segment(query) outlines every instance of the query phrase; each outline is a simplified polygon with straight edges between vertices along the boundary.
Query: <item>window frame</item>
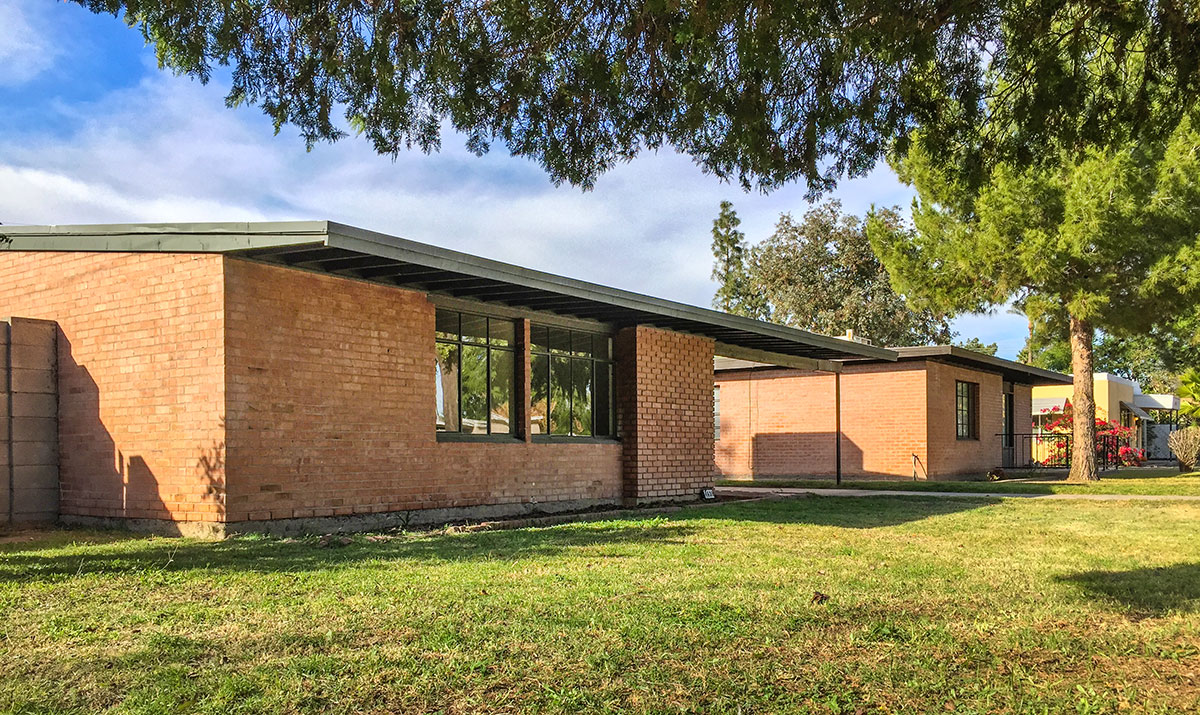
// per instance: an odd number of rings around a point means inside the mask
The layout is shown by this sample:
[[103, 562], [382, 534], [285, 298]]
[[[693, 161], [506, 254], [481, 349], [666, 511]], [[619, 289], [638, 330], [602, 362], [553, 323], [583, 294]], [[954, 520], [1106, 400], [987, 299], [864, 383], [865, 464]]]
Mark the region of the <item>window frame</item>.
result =
[[955, 435], [957, 441], [979, 441], [979, 383], [960, 380], [955, 380]]
[[[435, 346], [435, 380], [437, 372], [436, 368], [439, 358], [436, 348], [438, 344], [455, 346], [458, 365], [455, 386], [457, 393], [456, 407], [458, 430], [438, 429], [436, 402], [434, 428], [437, 441], [451, 442], [460, 441], [499, 442], [520, 441], [518, 426], [513, 420], [513, 416], [520, 413], [515, 407], [518, 399], [523, 399], [517, 377], [519, 373], [518, 362], [522, 356], [518, 331], [519, 322], [511, 318], [449, 307], [436, 306], [434, 338]], [[463, 355], [467, 347], [484, 348], [485, 433], [464, 432], [463, 395], [462, 387], [463, 369]], [[492, 352], [506, 352], [512, 356], [512, 371], [510, 376], [508, 432], [493, 432], [492, 417], [493, 384]], [[464, 340], [462, 329], [464, 316], [484, 319], [485, 334], [482, 342]], [[439, 336], [436, 321], [437, 314], [455, 314], [457, 328], [453, 339]], [[507, 345], [493, 344], [492, 327], [493, 321], [511, 324], [511, 331]]]
[[[596, 442], [609, 443], [619, 441], [617, 414], [617, 373], [612, 334], [603, 331], [579, 329], [530, 319], [529, 360], [529, 391], [526, 402], [530, 415], [530, 439], [535, 442]], [[555, 358], [566, 360], [572, 377], [568, 404], [568, 428], [573, 431], [575, 422], [575, 404], [574, 373], [576, 363], [589, 363], [591, 394], [590, 418], [591, 434], [555, 433], [551, 430], [553, 367]], [[535, 366], [538, 356], [546, 359], [546, 399], [544, 432], [533, 432], [535, 413], [535, 384], [537, 377]], [[598, 394], [597, 375], [601, 367], [608, 372], [607, 412], [608, 416], [608, 434], [596, 435]], [[567, 335], [566, 345], [569, 349], [556, 351], [551, 345], [550, 331], [565, 331]], [[588, 355], [576, 354], [574, 347], [577, 335], [587, 335], [593, 347]], [[608, 357], [597, 357], [595, 347], [597, 338], [603, 339]], [[536, 334], [539, 329], [546, 330], [547, 338], [544, 348], [539, 346]]]

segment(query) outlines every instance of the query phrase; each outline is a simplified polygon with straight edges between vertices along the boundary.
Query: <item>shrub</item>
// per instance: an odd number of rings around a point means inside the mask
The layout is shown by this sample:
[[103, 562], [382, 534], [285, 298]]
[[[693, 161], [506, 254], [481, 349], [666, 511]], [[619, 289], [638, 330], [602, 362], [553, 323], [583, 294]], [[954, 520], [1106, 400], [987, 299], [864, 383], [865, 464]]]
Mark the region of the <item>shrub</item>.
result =
[[1118, 456], [1122, 466], [1136, 467], [1144, 464], [1146, 457], [1144, 450], [1127, 446], [1121, 446], [1118, 452]]
[[1169, 447], [1179, 461], [1189, 469], [1196, 469], [1200, 461], [1200, 427], [1194, 426], [1172, 432], [1169, 436], [1168, 441]]

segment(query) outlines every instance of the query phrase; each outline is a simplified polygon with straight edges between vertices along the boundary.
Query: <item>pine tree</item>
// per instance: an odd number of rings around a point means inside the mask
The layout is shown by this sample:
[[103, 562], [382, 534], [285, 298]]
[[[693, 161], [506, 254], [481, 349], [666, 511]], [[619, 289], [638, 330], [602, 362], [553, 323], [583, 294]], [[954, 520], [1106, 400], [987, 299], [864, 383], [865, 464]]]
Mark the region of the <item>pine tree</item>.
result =
[[1056, 161], [1023, 168], [1002, 160], [975, 166], [975, 186], [951, 163], [915, 150], [897, 164], [901, 177], [917, 189], [919, 196], [912, 211], [916, 232], [897, 231], [877, 221], [869, 228], [872, 244], [890, 270], [898, 288], [920, 304], [953, 311], [986, 311], [1019, 296], [1034, 323], [1060, 317], [1066, 320], [1074, 382], [1074, 439], [1070, 479], [1077, 481], [1096, 480], [1093, 374], [1096, 330], [1128, 335], [1145, 333], [1194, 310], [1200, 299], [1200, 280], [1194, 269], [1200, 248], [1200, 133], [1186, 120], [1161, 144], [1131, 141], [1113, 149], [1093, 146], [1062, 148]]
[[751, 291], [747, 271], [747, 251], [744, 233], [737, 229], [741, 222], [730, 201], [721, 201], [718, 217], [713, 221], [712, 236], [712, 250], [714, 257], [713, 280], [719, 284], [712, 303], [714, 308], [732, 314], [758, 319], [767, 319], [768, 313], [765, 302], [756, 294]]

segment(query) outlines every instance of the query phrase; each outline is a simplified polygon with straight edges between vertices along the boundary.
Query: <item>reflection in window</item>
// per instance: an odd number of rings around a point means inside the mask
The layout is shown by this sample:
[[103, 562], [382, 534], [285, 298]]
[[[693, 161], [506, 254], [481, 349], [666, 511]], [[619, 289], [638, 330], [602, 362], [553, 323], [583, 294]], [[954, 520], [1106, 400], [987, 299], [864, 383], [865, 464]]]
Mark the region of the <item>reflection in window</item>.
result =
[[439, 309], [436, 314], [436, 426], [438, 431], [478, 434], [511, 434], [513, 430], [511, 418], [515, 374], [513, 321], [491, 318]]
[[615, 430], [613, 422], [611, 340], [608, 336], [536, 324], [531, 326], [531, 428], [533, 433], [566, 436], [614, 436]]

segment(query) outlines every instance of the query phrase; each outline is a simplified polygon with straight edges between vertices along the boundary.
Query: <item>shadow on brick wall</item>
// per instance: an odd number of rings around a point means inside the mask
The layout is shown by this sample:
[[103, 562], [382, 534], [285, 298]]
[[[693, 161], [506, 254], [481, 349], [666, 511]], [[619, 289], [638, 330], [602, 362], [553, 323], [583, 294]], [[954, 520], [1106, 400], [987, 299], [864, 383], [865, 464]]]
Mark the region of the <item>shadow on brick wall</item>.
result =
[[[123, 454], [101, 419], [101, 396], [99, 387], [88, 369], [75, 360], [71, 343], [59, 329], [59, 439], [60, 453], [61, 515], [107, 518], [133, 517], [138, 518], [166, 518], [170, 515], [160, 495], [158, 480], [143, 456]], [[148, 423], [154, 417], [147, 415], [145, 419]]]
[[[834, 432], [812, 432], [760, 433], [752, 436], [750, 446], [750, 474], [744, 474], [734, 469], [718, 474], [718, 478], [799, 479], [832, 479], [836, 473], [836, 445]], [[843, 437], [841, 457], [843, 476], [848, 479], [873, 479], [886, 480], [909, 479], [912, 475], [866, 469], [863, 449], [851, 439]], [[723, 443], [718, 441], [715, 446], [716, 464], [741, 464], [739, 452], [746, 444]], [[925, 465], [919, 462], [913, 464], [919, 479], [927, 478]]]
[[[762, 433], [753, 435], [752, 467], [754, 475], [831, 475], [835, 473], [836, 432], [788, 432], [784, 433]], [[857, 474], [863, 472], [863, 451], [850, 440], [842, 438], [842, 458], [843, 472]]]

